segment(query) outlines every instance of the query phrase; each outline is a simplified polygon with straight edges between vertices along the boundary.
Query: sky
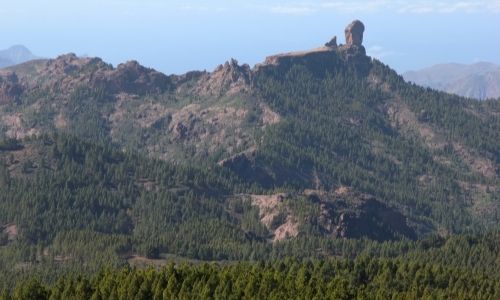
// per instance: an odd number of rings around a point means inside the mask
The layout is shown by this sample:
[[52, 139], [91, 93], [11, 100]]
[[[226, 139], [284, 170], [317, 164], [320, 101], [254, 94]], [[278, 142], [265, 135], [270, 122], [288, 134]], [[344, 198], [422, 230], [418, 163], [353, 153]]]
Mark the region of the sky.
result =
[[344, 43], [344, 27], [354, 19], [360, 19], [365, 25], [364, 44], [369, 55], [377, 58], [400, 72], [417, 69], [436, 64], [452, 62], [468, 64], [481, 61], [486, 61], [500, 64], [500, 0], [416, 0], [412, 1], [364, 0], [318, 0], [314, 1], [300, 0], [129, 0], [0, 0], [0, 50], [18, 44], [26, 45], [35, 55], [51, 58], [70, 52], [80, 55], [97, 56], [114, 65], [134, 59], [146, 66], [154, 68], [168, 74], [178, 74], [193, 70], [213, 70], [218, 65], [232, 58], [252, 66], [262, 61], [269, 55], [318, 47], [327, 42], [336, 34], [339, 43]]

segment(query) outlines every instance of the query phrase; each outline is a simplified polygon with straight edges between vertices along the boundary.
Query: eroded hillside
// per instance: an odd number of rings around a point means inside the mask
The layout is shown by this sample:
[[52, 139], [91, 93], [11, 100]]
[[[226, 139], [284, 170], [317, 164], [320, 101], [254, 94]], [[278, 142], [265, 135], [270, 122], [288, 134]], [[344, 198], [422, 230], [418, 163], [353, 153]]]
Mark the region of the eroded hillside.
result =
[[[73, 136], [81, 140], [108, 146], [123, 153], [134, 153], [180, 166], [199, 165], [208, 170], [219, 169], [237, 179], [243, 190], [214, 188], [209, 195], [221, 203], [218, 209], [229, 210], [227, 216], [240, 234], [246, 217], [223, 206], [239, 200], [252, 214], [251, 230], [244, 237], [252, 237], [266, 245], [298, 238], [306, 231], [328, 238], [366, 236], [374, 239], [415, 238], [430, 232], [446, 234], [498, 227], [500, 155], [500, 105], [498, 101], [478, 102], [421, 88], [407, 83], [387, 66], [367, 56], [363, 43], [364, 24], [356, 20], [345, 29], [346, 44], [337, 44], [336, 36], [322, 47], [311, 50], [274, 55], [252, 68], [230, 60], [212, 72], [196, 71], [181, 75], [166, 75], [132, 61], [114, 67], [97, 58], [78, 57], [70, 53], [51, 60], [38, 60], [0, 71], [0, 134], [7, 145], [16, 139], [58, 134]], [[29, 162], [40, 157], [21, 141], [23, 148], [1, 150], [11, 177], [44, 165]], [[162, 197], [155, 198], [157, 206], [144, 207], [143, 214], [158, 209], [158, 222], [168, 220]], [[161, 184], [146, 176], [133, 179], [154, 192]], [[344, 208], [335, 192], [342, 188], [348, 189], [349, 204]], [[272, 207], [274, 197], [283, 192], [291, 196]], [[181, 191], [198, 190], [193, 186], [181, 184], [170, 188]], [[298, 203], [304, 203], [299, 211], [311, 209], [307, 217], [293, 211]], [[137, 223], [133, 226], [147, 233], [150, 229]], [[317, 198], [306, 194], [306, 190], [316, 190]], [[130, 201], [137, 201], [137, 190]], [[4, 224], [13, 224], [12, 220], [4, 219]], [[128, 216], [131, 205], [123, 213]]]

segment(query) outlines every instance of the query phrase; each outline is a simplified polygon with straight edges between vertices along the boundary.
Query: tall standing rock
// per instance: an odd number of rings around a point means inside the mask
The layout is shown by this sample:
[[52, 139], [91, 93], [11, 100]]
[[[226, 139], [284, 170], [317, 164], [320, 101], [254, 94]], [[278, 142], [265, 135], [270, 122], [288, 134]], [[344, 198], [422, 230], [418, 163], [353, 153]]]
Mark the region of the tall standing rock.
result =
[[364, 25], [361, 21], [357, 20], [355, 20], [346, 27], [345, 32], [346, 44], [349, 46], [355, 45], [356, 46], [360, 46], [362, 45], [363, 37], [363, 33], [365, 29]]
[[362, 44], [363, 40], [363, 35], [365, 28], [364, 24], [360, 20], [355, 20], [348, 25], [345, 29], [346, 44], [339, 47], [339, 53], [348, 64], [352, 68], [356, 71], [355, 72], [361, 76], [366, 76], [368, 73], [371, 66], [370, 62], [370, 58], [366, 54], [366, 50]]

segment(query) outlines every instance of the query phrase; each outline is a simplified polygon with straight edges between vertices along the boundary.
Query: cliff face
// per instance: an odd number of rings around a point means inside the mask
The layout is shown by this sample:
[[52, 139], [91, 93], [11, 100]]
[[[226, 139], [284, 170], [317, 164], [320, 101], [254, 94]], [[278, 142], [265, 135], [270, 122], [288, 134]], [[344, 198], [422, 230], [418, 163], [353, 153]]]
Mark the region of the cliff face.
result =
[[360, 238], [364, 237], [379, 241], [390, 240], [401, 238], [415, 239], [417, 236], [416, 230], [429, 230], [429, 228], [411, 228], [409, 219], [405, 216], [395, 209], [389, 207], [370, 195], [358, 192], [346, 187], [339, 187], [335, 191], [326, 193], [321, 191], [310, 190], [306, 191], [309, 200], [319, 204], [320, 212], [319, 216], [314, 220], [326, 234], [330, 235], [337, 238]]
[[213, 96], [234, 95], [241, 93], [249, 92], [252, 74], [250, 67], [246, 64], [240, 66], [236, 60], [232, 59], [221, 66], [220, 64], [213, 72], [205, 74], [198, 82], [195, 88], [195, 93], [207, 96]]
[[282, 71], [287, 69], [294, 65], [304, 65], [319, 75], [323, 75], [327, 72], [331, 72], [335, 70], [342, 71], [343, 69], [350, 68], [362, 76], [366, 76], [369, 72], [371, 59], [366, 56], [366, 52], [364, 46], [362, 45], [364, 26], [361, 22], [356, 20], [347, 26], [345, 30], [345, 34], [346, 44], [338, 46], [336, 36], [324, 46], [306, 51], [302, 51], [279, 54], [267, 57], [264, 63], [256, 66], [255, 72], [261, 71], [266, 72], [276, 68]]
[[365, 29], [364, 25], [361, 21], [357, 20], [355, 20], [346, 27], [345, 32], [346, 41], [346, 45], [350, 47], [353, 46], [358, 46], [358, 47], [362, 46], [363, 36], [364, 31]]

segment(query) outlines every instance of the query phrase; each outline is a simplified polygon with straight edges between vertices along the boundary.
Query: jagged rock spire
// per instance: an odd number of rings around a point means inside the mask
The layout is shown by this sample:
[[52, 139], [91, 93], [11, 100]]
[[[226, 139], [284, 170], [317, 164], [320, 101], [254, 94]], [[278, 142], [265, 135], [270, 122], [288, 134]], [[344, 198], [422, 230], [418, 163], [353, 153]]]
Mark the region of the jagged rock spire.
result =
[[329, 42], [325, 44], [325, 46], [330, 48], [335, 49], [337, 48], [337, 38], [335, 35]]
[[363, 23], [359, 20], [355, 20], [346, 27], [345, 32], [346, 44], [349, 46], [355, 45], [356, 46], [360, 46], [362, 45], [363, 37], [363, 33], [365, 28]]

